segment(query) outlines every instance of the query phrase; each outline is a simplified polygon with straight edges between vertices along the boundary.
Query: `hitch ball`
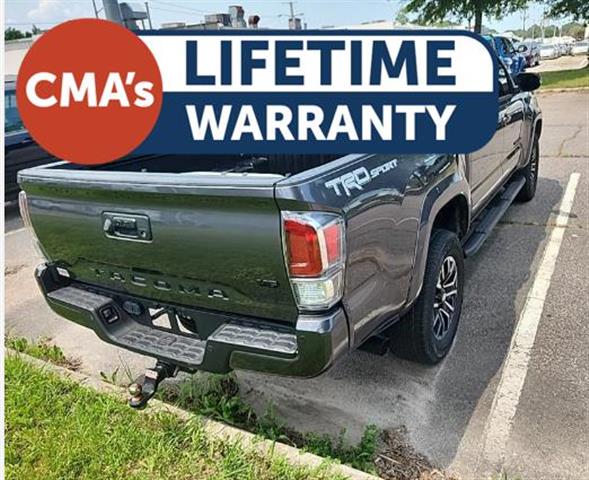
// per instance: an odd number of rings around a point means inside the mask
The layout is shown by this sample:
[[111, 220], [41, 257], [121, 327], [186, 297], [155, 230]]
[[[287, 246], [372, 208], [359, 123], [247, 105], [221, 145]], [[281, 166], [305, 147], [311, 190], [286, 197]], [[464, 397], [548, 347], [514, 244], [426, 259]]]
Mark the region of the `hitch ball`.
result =
[[158, 361], [154, 368], [148, 369], [130, 385], [128, 390], [131, 397], [128, 402], [132, 408], [141, 409], [145, 408], [148, 402], [155, 394], [161, 381], [167, 378], [175, 376], [178, 370], [178, 366]]
[[128, 388], [128, 392], [132, 397], [136, 397], [140, 395], [141, 395], [142, 391], [141, 385], [137, 383], [132, 383]]

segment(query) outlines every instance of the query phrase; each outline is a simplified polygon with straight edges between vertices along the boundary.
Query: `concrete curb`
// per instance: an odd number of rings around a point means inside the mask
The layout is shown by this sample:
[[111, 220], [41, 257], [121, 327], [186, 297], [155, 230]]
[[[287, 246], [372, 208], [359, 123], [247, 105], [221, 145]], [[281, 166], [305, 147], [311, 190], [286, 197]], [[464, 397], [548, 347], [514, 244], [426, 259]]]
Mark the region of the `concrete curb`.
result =
[[572, 88], [559, 88], [545, 89], [541, 89], [536, 92], [537, 95], [556, 93], [571, 92], [582, 92], [589, 91], [589, 87], [574, 87]]
[[[304, 452], [288, 445], [263, 439], [249, 432], [212, 420], [201, 417], [182, 409], [155, 399], [152, 399], [144, 413], [168, 412], [184, 420], [198, 418], [202, 420], [205, 431], [214, 437], [228, 441], [237, 441], [263, 455], [277, 455], [283, 457], [291, 464], [314, 468], [325, 464], [326, 460], [316, 455]], [[73, 371], [10, 349], [6, 349], [6, 355], [18, 356], [30, 364], [74, 381], [86, 387], [101, 393], [110, 394], [126, 400], [128, 396], [125, 389], [79, 372]], [[332, 464], [330, 468], [332, 473], [345, 476], [352, 480], [378, 480], [380, 478], [345, 465]]]

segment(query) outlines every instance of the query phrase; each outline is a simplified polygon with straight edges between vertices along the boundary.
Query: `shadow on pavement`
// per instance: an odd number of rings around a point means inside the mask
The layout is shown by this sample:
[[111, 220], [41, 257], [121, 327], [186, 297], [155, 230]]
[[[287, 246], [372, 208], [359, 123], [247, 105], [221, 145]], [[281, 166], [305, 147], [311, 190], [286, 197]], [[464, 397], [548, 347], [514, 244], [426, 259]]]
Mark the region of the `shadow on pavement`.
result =
[[5, 219], [5, 233], [24, 227], [22, 221], [20, 217], [18, 206], [18, 202], [15, 201], [6, 203], [4, 207]]

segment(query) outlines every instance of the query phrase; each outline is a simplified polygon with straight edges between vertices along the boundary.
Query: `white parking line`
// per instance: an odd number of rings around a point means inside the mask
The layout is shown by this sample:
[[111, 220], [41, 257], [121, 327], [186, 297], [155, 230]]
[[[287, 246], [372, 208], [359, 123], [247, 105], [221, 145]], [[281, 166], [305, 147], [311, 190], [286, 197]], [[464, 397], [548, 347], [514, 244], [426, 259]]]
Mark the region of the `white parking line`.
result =
[[21, 227], [21, 228], [14, 230], [9, 231], [5, 233], [5, 236], [8, 236], [19, 233], [26, 230], [26, 227]]
[[540, 264], [514, 332], [508, 354], [504, 364], [499, 384], [485, 428], [483, 448], [483, 454], [486, 460], [496, 467], [501, 466], [504, 460], [505, 450], [527, 372], [531, 351], [542, 314], [544, 305], [564, 235], [573, 204], [576, 189], [580, 177], [580, 173], [571, 173], [560, 207], [559, 213], [556, 219], [556, 224], [551, 233]]

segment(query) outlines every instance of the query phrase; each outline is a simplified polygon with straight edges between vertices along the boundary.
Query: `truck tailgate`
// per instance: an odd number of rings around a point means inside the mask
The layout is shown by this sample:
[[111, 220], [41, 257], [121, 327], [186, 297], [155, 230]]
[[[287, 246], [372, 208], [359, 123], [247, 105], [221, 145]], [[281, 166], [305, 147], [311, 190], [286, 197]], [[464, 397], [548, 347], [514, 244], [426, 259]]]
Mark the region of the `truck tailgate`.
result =
[[66, 267], [76, 280], [168, 303], [198, 307], [249, 316], [266, 318], [288, 323], [296, 321], [297, 312], [285, 268], [282, 248], [280, 214], [274, 198], [274, 184], [282, 177], [274, 175], [204, 174], [164, 174], [127, 172], [83, 171], [38, 168], [20, 172], [19, 180], [27, 195], [31, 219], [36, 234], [49, 259]]

